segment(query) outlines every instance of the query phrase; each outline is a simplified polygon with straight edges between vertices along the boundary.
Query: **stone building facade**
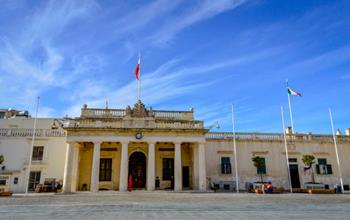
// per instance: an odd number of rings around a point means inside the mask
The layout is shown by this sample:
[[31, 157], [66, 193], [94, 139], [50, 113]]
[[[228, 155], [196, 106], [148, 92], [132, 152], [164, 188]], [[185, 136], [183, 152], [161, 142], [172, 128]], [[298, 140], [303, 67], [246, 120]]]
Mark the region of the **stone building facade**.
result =
[[[37, 184], [44, 184], [48, 179], [63, 183], [63, 192], [111, 190], [127, 191], [128, 181], [132, 177], [133, 188], [151, 190], [172, 190], [179, 191], [186, 190], [207, 191], [214, 185], [223, 190], [232, 191], [235, 187], [235, 174], [232, 133], [228, 132], [209, 132], [203, 122], [195, 119], [193, 109], [186, 111], [168, 111], [148, 109], [140, 101], [133, 106], [122, 109], [99, 109], [83, 106], [80, 117], [73, 119], [64, 118], [60, 119], [46, 118], [39, 118], [36, 132], [33, 151], [30, 152], [33, 132], [32, 128], [34, 119], [29, 117], [12, 117], [0, 119], [0, 155], [4, 155], [5, 160], [0, 170], [0, 187], [14, 192], [25, 192], [29, 155], [33, 157], [28, 187], [33, 190]], [[273, 185], [289, 188], [283, 133], [236, 133], [239, 186], [242, 190], [246, 189], [247, 184], [259, 181], [262, 173], [263, 181], [272, 181]], [[331, 187], [340, 182], [332, 135], [316, 135], [310, 134], [287, 134], [291, 178], [293, 188], [303, 188], [311, 178], [309, 172], [304, 172], [304, 165], [301, 159], [303, 154], [315, 155], [315, 167], [316, 181]], [[350, 163], [345, 158], [350, 155], [350, 135], [348, 129], [346, 135], [337, 135], [342, 173], [347, 190], [350, 183]], [[265, 159], [265, 166], [258, 172], [252, 161], [252, 156], [259, 156]]]

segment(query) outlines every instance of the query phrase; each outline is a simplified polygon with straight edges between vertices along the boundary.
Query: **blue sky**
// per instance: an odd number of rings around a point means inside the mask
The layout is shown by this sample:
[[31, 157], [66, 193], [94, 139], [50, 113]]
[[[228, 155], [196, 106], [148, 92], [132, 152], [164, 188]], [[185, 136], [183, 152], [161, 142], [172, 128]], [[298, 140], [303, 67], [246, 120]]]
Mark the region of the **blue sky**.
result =
[[[349, 1], [301, 0], [282, 1], [278, 0], [159, 0], [99, 1], [95, 0], [75, 1], [44, 1], [0, 0], [0, 108], [29, 109], [33, 115], [36, 95], [41, 95], [39, 115], [53, 117], [78, 116], [82, 105], [86, 103], [91, 107], [104, 107], [107, 99], [111, 108], [124, 108], [135, 103], [137, 98], [137, 83], [133, 72], [136, 65], [138, 51], [141, 51], [142, 91], [142, 101], [153, 109], [184, 110], [194, 107], [197, 119], [205, 120], [207, 126], [218, 120], [222, 131], [231, 131], [231, 102], [235, 107], [237, 132], [281, 132], [280, 105], [287, 109], [287, 95], [284, 81], [288, 79], [292, 88], [303, 94], [302, 98], [292, 97], [294, 125], [296, 132], [331, 133], [327, 108], [332, 107], [336, 128], [344, 129], [350, 126], [350, 42], [350, 5]], [[286, 122], [289, 126], [289, 116], [286, 110]]]

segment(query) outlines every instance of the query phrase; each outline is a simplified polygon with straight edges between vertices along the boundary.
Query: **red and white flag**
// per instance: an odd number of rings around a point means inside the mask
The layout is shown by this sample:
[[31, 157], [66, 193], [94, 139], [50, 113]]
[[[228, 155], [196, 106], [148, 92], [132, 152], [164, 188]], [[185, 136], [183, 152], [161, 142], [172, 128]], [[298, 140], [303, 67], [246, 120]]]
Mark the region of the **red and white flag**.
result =
[[140, 58], [139, 56], [137, 67], [136, 65], [135, 71], [135, 75], [138, 81], [139, 79], [140, 81]]

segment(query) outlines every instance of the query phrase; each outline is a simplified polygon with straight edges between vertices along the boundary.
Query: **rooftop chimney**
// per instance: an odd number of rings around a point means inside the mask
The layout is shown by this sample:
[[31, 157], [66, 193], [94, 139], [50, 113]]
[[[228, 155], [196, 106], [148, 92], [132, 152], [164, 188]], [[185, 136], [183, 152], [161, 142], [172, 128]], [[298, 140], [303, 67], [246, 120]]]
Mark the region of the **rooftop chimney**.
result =
[[346, 131], [346, 135], [349, 136], [350, 136], [350, 128], [347, 128]]
[[340, 129], [337, 129], [336, 134], [337, 135], [342, 135], [342, 133]]
[[290, 126], [286, 128], [285, 131], [286, 134], [292, 134], [292, 128]]

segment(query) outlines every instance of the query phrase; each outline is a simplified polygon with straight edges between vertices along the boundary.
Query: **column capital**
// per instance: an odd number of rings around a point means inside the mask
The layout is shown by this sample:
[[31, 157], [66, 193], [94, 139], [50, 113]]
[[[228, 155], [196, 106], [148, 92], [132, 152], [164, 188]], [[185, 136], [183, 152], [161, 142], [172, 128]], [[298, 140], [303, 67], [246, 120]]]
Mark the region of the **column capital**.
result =
[[129, 141], [118, 141], [123, 145], [128, 145], [129, 143]]
[[174, 145], [181, 145], [183, 143], [180, 141], [173, 141]]
[[93, 141], [94, 146], [99, 145], [103, 144], [102, 143], [102, 141]]
[[156, 141], [147, 141], [147, 144], [150, 145], [155, 145], [156, 143]]

